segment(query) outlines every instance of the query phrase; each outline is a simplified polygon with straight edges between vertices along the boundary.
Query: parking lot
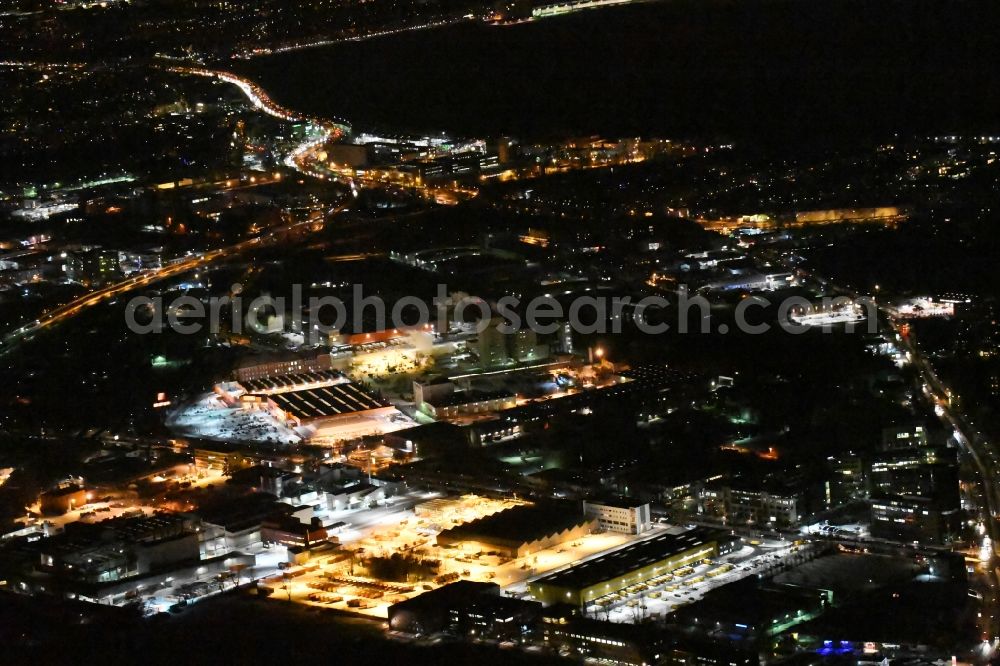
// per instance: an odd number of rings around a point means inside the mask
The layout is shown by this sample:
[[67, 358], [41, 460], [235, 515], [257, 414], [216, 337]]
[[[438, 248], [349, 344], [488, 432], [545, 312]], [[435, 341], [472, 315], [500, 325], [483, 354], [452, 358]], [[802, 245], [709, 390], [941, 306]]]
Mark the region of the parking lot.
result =
[[745, 543], [741, 549], [721, 557], [707, 558], [698, 563], [664, 574], [642, 584], [634, 585], [621, 592], [597, 599], [585, 609], [587, 615], [603, 620], [627, 623], [634, 623], [646, 618], [663, 617], [688, 604], [698, 601], [710, 590], [751, 575], [764, 575], [783, 564], [792, 555], [807, 547], [781, 540], [766, 540], [761, 542]]
[[[376, 520], [354, 525], [340, 534], [343, 550], [270, 576], [265, 582], [274, 595], [301, 603], [385, 618], [390, 605], [459, 579], [498, 583], [509, 596], [526, 597], [527, 581], [619, 548], [665, 529], [682, 529], [656, 525], [653, 532], [639, 537], [607, 532], [592, 534], [519, 558], [510, 558], [473, 544], [439, 547], [435, 539], [438, 532], [512, 506], [515, 502], [468, 496], [424, 502], [415, 512], [402, 507]], [[699, 599], [709, 590], [750, 575], [768, 575], [802, 547], [786, 540], [763, 539], [745, 542], [739, 550], [718, 558], [707, 559], [599, 600], [585, 609], [589, 616], [617, 622], [636, 622], [648, 617], [663, 616]], [[430, 579], [403, 581], [382, 581], [368, 576], [363, 563], [367, 557], [395, 554], [404, 553], [439, 562], [437, 570]]]

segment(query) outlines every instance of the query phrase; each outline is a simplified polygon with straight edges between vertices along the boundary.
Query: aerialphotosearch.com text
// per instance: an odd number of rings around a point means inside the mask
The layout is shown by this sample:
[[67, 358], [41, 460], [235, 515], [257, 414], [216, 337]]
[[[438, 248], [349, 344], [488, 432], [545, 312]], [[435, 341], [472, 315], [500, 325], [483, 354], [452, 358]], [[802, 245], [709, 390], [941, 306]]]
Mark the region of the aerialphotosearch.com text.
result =
[[[746, 296], [736, 303], [728, 323], [713, 324], [712, 305], [705, 297], [682, 286], [671, 300], [659, 295], [647, 295], [640, 298], [583, 294], [562, 300], [544, 294], [525, 300], [508, 294], [491, 303], [479, 297], [449, 295], [447, 285], [437, 284], [437, 294], [431, 301], [415, 296], [404, 296], [389, 303], [376, 294], [365, 294], [364, 285], [353, 284], [349, 300], [330, 295], [304, 297], [302, 285], [293, 285], [289, 297], [263, 294], [247, 300], [240, 284], [234, 284], [226, 296], [213, 296], [206, 301], [187, 294], [171, 298], [140, 296], [130, 299], [124, 314], [129, 330], [140, 335], [170, 331], [181, 334], [219, 333], [224, 322], [232, 333], [267, 333], [269, 318], [277, 314], [291, 331], [301, 334], [313, 345], [342, 330], [373, 330], [427, 328], [447, 332], [452, 322], [474, 322], [477, 333], [494, 324], [501, 333], [513, 333], [526, 328], [538, 334], [553, 334], [566, 324], [578, 334], [620, 334], [630, 324], [643, 333], [729, 333], [733, 327], [744, 334], [764, 334], [776, 326], [793, 335], [810, 329], [854, 331], [859, 327], [870, 333], [877, 327], [877, 306], [872, 300], [830, 295], [815, 302], [797, 295], [774, 300], [759, 294]], [[762, 312], [775, 309], [769, 323], [759, 319]]]

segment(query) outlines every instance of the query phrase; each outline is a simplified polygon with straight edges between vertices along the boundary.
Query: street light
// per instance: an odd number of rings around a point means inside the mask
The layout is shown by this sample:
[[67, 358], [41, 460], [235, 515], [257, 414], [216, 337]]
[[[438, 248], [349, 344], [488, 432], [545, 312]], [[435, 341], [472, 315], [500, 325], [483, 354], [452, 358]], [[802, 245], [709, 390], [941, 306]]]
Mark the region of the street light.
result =
[[604, 349], [600, 346], [596, 346], [594, 347], [589, 347], [588, 351], [589, 353], [589, 361], [592, 365], [595, 361], [595, 358], [599, 362], [603, 357], [605, 353]]

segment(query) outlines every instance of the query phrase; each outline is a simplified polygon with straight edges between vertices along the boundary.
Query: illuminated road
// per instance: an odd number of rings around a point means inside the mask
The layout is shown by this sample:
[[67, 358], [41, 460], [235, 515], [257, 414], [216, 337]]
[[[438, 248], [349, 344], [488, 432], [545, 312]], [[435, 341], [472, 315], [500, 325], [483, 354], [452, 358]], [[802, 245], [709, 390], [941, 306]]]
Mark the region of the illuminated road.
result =
[[381, 37], [451, 25], [466, 20], [472, 19], [472, 15], [467, 15], [459, 19], [446, 19], [392, 29], [368, 32], [364, 34], [348, 37], [330, 38], [318, 37], [300, 42], [288, 43], [271, 47], [258, 47], [238, 53], [236, 57], [248, 59], [254, 57], [295, 51], [332, 45], [349, 42], [358, 42]]
[[308, 165], [317, 149], [328, 142], [338, 140], [350, 131], [348, 122], [338, 119], [332, 120], [309, 116], [281, 106], [267, 95], [265, 91], [252, 81], [229, 72], [202, 68], [179, 66], [173, 66], [166, 69], [172, 72], [188, 75], [202, 76], [226, 82], [239, 88], [256, 109], [273, 117], [290, 122], [305, 122], [321, 131], [321, 136], [308, 139], [293, 149], [284, 159], [285, 165], [306, 175], [322, 178], [326, 177]]
[[171, 263], [159, 269], [155, 269], [88, 293], [72, 301], [45, 312], [41, 317], [5, 335], [0, 341], [0, 357], [14, 350], [19, 343], [32, 339], [36, 333], [64, 321], [97, 304], [108, 301], [122, 294], [206, 265], [217, 259], [246, 249], [253, 244], [260, 244], [260, 238], [254, 238], [231, 247], [201, 253]]
[[[911, 337], [902, 335], [897, 317], [898, 312], [887, 304], [879, 303], [877, 298], [860, 295], [852, 289], [834, 284], [819, 275], [810, 276], [826, 287], [846, 294], [854, 299], [869, 298], [896, 335], [914, 368], [919, 371], [922, 390], [926, 398], [935, 405], [935, 412], [945, 426], [950, 428], [957, 443], [968, 454], [974, 466], [979, 481], [966, 494], [981, 515], [984, 531], [990, 547], [984, 549], [982, 566], [986, 581], [986, 588], [981, 587], [983, 608], [979, 621], [983, 642], [980, 654], [975, 655], [977, 661], [987, 661], [995, 655], [1000, 628], [1000, 571], [997, 567], [998, 543], [997, 510], [1000, 505], [1000, 496], [995, 481], [1000, 470], [1000, 455], [992, 442], [988, 441], [961, 410], [952, 404], [952, 392], [939, 377], [930, 362], [922, 353]], [[799, 267], [805, 273], [810, 273]]]
[[[0, 358], [15, 350], [19, 344], [32, 339], [35, 334], [65, 321], [96, 305], [109, 301], [121, 295], [152, 284], [196, 269], [203, 268], [218, 260], [236, 255], [247, 250], [269, 246], [281, 240], [284, 234], [294, 229], [315, 224], [315, 221], [303, 221], [272, 229], [266, 233], [228, 246], [198, 253], [176, 259], [161, 268], [150, 270], [88, 293], [76, 299], [47, 311], [39, 318], [12, 331], [0, 338]], [[343, 212], [348, 206], [344, 205], [333, 210], [332, 214]]]
[[[177, 259], [158, 269], [144, 272], [117, 283], [90, 292], [72, 301], [45, 312], [41, 317], [10, 332], [0, 338], [0, 357], [12, 352], [20, 343], [32, 339], [36, 333], [62, 322], [97, 304], [108, 301], [118, 296], [168, 278], [201, 268], [217, 260], [256, 247], [263, 247], [278, 240], [283, 233], [308, 222], [301, 222], [268, 231], [265, 235], [252, 238], [227, 247], [202, 252]], [[192, 67], [172, 66], [167, 70], [176, 73], [214, 78], [236, 86], [241, 90], [256, 109], [285, 121], [308, 122], [321, 130], [322, 136], [302, 143], [290, 152], [284, 161], [288, 166], [308, 175], [318, 175], [307, 164], [318, 147], [329, 141], [337, 140], [350, 130], [347, 124], [303, 115], [283, 107], [275, 102], [256, 84], [229, 72]], [[346, 207], [342, 207], [335, 212], [341, 212]]]
[[935, 404], [935, 411], [944, 424], [951, 427], [955, 439], [971, 458], [978, 473], [979, 483], [969, 489], [967, 495], [976, 505], [981, 515], [985, 536], [989, 541], [981, 551], [984, 559], [983, 566], [988, 587], [982, 590], [982, 599], [985, 611], [979, 618], [983, 642], [983, 659], [993, 656], [996, 646], [996, 637], [1000, 635], [1000, 589], [998, 583], [1000, 572], [996, 567], [997, 550], [998, 546], [997, 509], [999, 504], [995, 480], [999, 469], [997, 449], [968, 420], [962, 412], [951, 405], [951, 391], [940, 379], [929, 361], [910, 338], [901, 334], [896, 321], [888, 312], [887, 318], [907, 352], [911, 355], [912, 364], [920, 371], [925, 396]]
[[[935, 412], [945, 426], [950, 428], [957, 443], [968, 454], [977, 472], [978, 482], [969, 488], [967, 495], [981, 515], [987, 543], [983, 565], [987, 586], [982, 592], [983, 612], [979, 619], [983, 642], [983, 653], [976, 656], [985, 660], [993, 655], [996, 648], [996, 639], [1000, 634], [1000, 571], [997, 567], [998, 530], [997, 522], [1000, 497], [995, 480], [1000, 469], [1000, 457], [995, 446], [976, 428], [970, 423], [967, 416], [951, 402], [952, 391], [939, 377], [931, 364], [910, 336], [902, 334], [895, 309], [873, 298], [872, 301], [892, 329], [908, 356], [913, 367], [919, 371], [924, 396], [935, 405]], [[860, 296], [851, 289], [839, 288], [856, 299]]]
[[588, 9], [598, 9], [610, 6], [619, 6], [633, 3], [636, 0], [571, 0], [562, 3], [547, 5], [533, 9], [532, 14], [532, 18], [542, 18], [560, 16]]
[[[181, 74], [208, 77], [231, 84], [240, 89], [254, 107], [260, 111], [279, 119], [290, 122], [305, 122], [320, 131], [318, 136], [309, 137], [287, 153], [283, 159], [284, 165], [302, 174], [321, 180], [340, 180], [353, 185], [352, 179], [326, 167], [321, 156], [322, 149], [327, 143], [339, 140], [351, 131], [350, 125], [342, 119], [328, 119], [305, 115], [282, 106], [270, 98], [262, 88], [252, 81], [227, 71], [184, 66], [169, 66], [168, 71]], [[408, 187], [442, 203], [448, 202], [453, 203], [478, 196], [478, 188], [462, 187], [456, 183], [433, 188], [421, 185]], [[363, 180], [371, 185], [401, 185], [368, 178]]]
[[291, 122], [308, 122], [329, 128], [334, 133], [336, 138], [349, 131], [350, 127], [346, 121], [340, 120], [330, 120], [309, 116], [286, 108], [276, 103], [254, 82], [229, 72], [202, 68], [178, 66], [171, 66], [167, 70], [176, 73], [214, 78], [234, 85], [242, 91], [255, 108], [274, 117]]

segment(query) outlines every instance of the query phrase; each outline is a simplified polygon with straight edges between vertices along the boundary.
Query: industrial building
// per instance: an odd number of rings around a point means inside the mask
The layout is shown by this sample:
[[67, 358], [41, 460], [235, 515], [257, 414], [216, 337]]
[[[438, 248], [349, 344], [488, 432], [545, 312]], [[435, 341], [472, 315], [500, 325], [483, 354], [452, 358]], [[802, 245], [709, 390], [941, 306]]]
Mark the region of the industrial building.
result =
[[552, 650], [561, 654], [574, 657], [581, 663], [588, 659], [592, 663], [603, 663], [621, 666], [643, 666], [653, 663], [660, 663], [667, 647], [666, 636], [661, 631], [651, 631], [649, 627], [622, 623], [603, 622], [561, 612], [565, 607], [557, 607], [546, 610], [541, 628], [543, 644]]
[[420, 406], [424, 411], [436, 419], [450, 419], [485, 414], [512, 408], [516, 406], [516, 397], [512, 392], [504, 390], [487, 391], [473, 389], [453, 392], [432, 401], [426, 401]]
[[300, 422], [309, 422], [357, 412], [374, 410], [388, 407], [385, 403], [372, 396], [353, 383], [341, 383], [323, 387], [304, 389], [282, 393], [272, 394], [269, 397], [277, 406]]
[[85, 488], [76, 484], [66, 484], [42, 493], [40, 497], [40, 507], [43, 515], [61, 515], [86, 504], [88, 500], [88, 494]]
[[581, 616], [578, 609], [572, 609], [564, 605], [547, 607], [543, 612], [540, 631], [543, 644], [550, 649], [580, 662], [611, 664], [618, 666], [646, 666], [653, 664], [684, 666], [756, 666], [759, 662], [757, 654], [744, 646], [695, 635], [676, 627], [661, 627], [650, 624], [641, 625], [601, 621]]
[[480, 360], [481, 367], [485, 369], [509, 366], [514, 364], [535, 362], [548, 358], [550, 351], [548, 347], [538, 343], [536, 332], [527, 328], [508, 333], [503, 327], [505, 320], [494, 317], [480, 333], [474, 348]]
[[910, 447], [876, 452], [872, 458], [870, 475], [872, 493], [876, 495], [884, 493], [933, 497], [944, 506], [957, 508], [959, 504], [959, 470], [956, 450], [943, 447]]
[[808, 513], [805, 489], [798, 485], [781, 480], [768, 479], [761, 481], [734, 478], [715, 481], [706, 485], [699, 495], [699, 513], [724, 520], [728, 524], [752, 524], [783, 528], [797, 526]]
[[679, 534], [663, 533], [529, 583], [528, 588], [533, 597], [547, 604], [566, 603], [579, 606], [682, 567], [732, 551], [739, 539], [720, 531], [698, 528]]
[[441, 532], [437, 538], [438, 545], [444, 547], [455, 546], [472, 547], [500, 553], [508, 557], [517, 558], [576, 539], [591, 533], [596, 529], [597, 520], [583, 515], [579, 504], [572, 502], [549, 502], [540, 504], [517, 506], [458, 526]]
[[272, 357], [265, 361], [247, 363], [235, 369], [233, 373], [234, 380], [245, 382], [283, 375], [302, 373], [330, 371], [333, 367], [333, 359], [331, 355], [321, 353], [311, 357], [306, 357], [290, 354], [283, 357]]
[[599, 501], [583, 501], [583, 509], [586, 516], [597, 519], [599, 529], [607, 531], [636, 535], [641, 534], [649, 530], [651, 526], [651, 516], [649, 504], [626, 500]]
[[[292, 427], [309, 426], [324, 427], [364, 414], [368, 416], [389, 415], [396, 412], [395, 408], [351, 382], [342, 381], [335, 383], [317, 384], [296, 389], [274, 392], [244, 393], [239, 399], [241, 408], [249, 410], [263, 410], [269, 412], [282, 423]], [[259, 381], [276, 382], [278, 377]]]
[[389, 627], [394, 631], [415, 635], [425, 635], [446, 631], [458, 636], [467, 635], [494, 640], [520, 641], [536, 626], [542, 609], [540, 603], [501, 596], [499, 586], [493, 583], [466, 581], [458, 581], [390, 606], [388, 610]]
[[534, 424], [540, 424], [562, 415], [587, 409], [613, 411], [621, 408], [647, 415], [661, 414], [681, 404], [689, 394], [690, 388], [699, 380], [693, 375], [661, 365], [641, 365], [619, 373], [622, 380], [589, 390], [568, 394], [556, 399], [530, 402], [499, 412], [496, 419], [480, 421], [470, 426], [474, 440], [483, 444], [519, 436]]
[[386, 446], [394, 449], [404, 456], [411, 456], [415, 458], [427, 458], [457, 453], [469, 448], [469, 431], [459, 426], [443, 420], [431, 423], [419, 425], [383, 434], [383, 441]]
[[823, 613], [832, 603], [832, 593], [826, 590], [816, 589], [794, 585], [784, 585], [769, 581], [763, 581], [755, 576], [749, 576], [709, 591], [702, 599], [679, 610], [674, 620], [680, 625], [711, 631], [722, 630], [728, 634], [760, 640], [775, 636], [797, 625], [814, 619]]
[[419, 409], [436, 419], [448, 419], [499, 411], [516, 407], [516, 396], [513, 392], [503, 389], [486, 390], [470, 388], [461, 391], [455, 383], [440, 376], [428, 381], [413, 381], [414, 400]]
[[0, 587], [22, 593], [40, 593], [100, 603], [118, 604], [134, 597], [139, 589], [150, 589], [173, 580], [196, 575], [206, 575], [226, 571], [234, 564], [254, 565], [255, 556], [232, 552], [222, 552], [214, 556], [202, 556], [207, 535], [196, 518], [179, 514], [159, 513], [152, 516], [111, 519], [97, 523], [72, 522], [61, 533], [42, 539], [13, 541], [0, 555]]
[[301, 388], [308, 385], [344, 381], [343, 375], [336, 371], [330, 370], [309, 370], [273, 375], [240, 381], [239, 384], [250, 394], [272, 393]]
[[459, 497], [451, 496], [433, 499], [416, 505], [413, 510], [415, 516], [432, 524], [442, 525], [452, 523], [462, 523], [469, 522], [520, 505], [512, 500], [505, 500], [489, 499], [473, 495], [465, 495]]
[[[329, 369], [301, 369], [295, 372], [257, 376], [239, 381], [220, 382], [213, 387], [213, 395], [206, 396], [171, 416], [171, 425], [186, 436], [233, 441], [255, 438], [287, 443], [310, 439], [319, 444], [331, 445], [372, 435], [378, 435], [415, 425], [414, 421], [382, 399], [346, 378], [342, 373]], [[218, 401], [234, 411], [214, 409]]]

